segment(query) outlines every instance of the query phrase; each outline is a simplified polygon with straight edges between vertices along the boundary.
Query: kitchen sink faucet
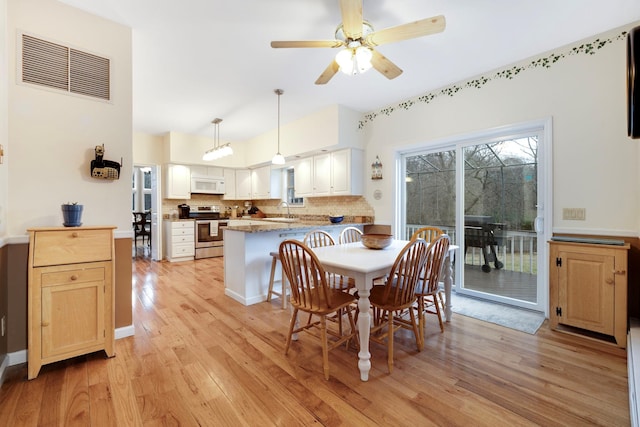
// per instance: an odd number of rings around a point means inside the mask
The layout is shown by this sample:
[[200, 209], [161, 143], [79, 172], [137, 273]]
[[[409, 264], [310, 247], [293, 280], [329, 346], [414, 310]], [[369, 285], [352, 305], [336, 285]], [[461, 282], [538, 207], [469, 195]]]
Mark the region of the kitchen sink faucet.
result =
[[286, 206], [287, 210], [287, 218], [291, 218], [290, 210], [289, 208], [289, 204], [285, 201], [281, 201], [278, 205], [277, 207], [280, 208], [280, 206]]

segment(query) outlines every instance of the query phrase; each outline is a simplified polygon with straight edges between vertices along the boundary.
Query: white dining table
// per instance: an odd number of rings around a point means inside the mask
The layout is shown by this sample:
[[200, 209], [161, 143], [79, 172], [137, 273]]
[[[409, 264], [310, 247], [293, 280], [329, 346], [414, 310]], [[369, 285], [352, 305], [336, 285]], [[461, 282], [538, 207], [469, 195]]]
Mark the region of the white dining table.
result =
[[[358, 364], [362, 381], [367, 381], [371, 367], [369, 347], [369, 340], [371, 321], [369, 295], [375, 278], [383, 277], [388, 274], [402, 248], [410, 242], [406, 240], [394, 240], [391, 245], [383, 249], [368, 249], [360, 242], [313, 248], [313, 251], [326, 271], [347, 276], [354, 279], [359, 296], [358, 305], [359, 312], [357, 324], [360, 342], [359, 360]], [[450, 322], [451, 314], [451, 302], [452, 274], [450, 261], [458, 246], [450, 245], [448, 255], [445, 260], [443, 268], [444, 276], [443, 280], [445, 291], [445, 320]]]

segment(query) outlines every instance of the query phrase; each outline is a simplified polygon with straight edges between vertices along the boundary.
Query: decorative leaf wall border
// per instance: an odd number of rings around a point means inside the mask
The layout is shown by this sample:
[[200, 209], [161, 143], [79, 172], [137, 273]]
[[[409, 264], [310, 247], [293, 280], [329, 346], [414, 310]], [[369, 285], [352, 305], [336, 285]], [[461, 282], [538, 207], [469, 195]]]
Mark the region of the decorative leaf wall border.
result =
[[386, 107], [378, 111], [365, 114], [363, 120], [359, 121], [358, 129], [363, 129], [367, 123], [373, 122], [378, 116], [388, 116], [397, 111], [407, 110], [420, 103], [429, 103], [435, 99], [442, 96], [447, 96], [452, 97], [459, 92], [465, 89], [474, 88], [479, 89], [483, 87], [491, 81], [499, 79], [513, 79], [522, 72], [538, 68], [549, 68], [561, 60], [574, 55], [582, 54], [593, 55], [599, 50], [612, 43], [626, 39], [627, 31], [623, 31], [618, 35], [612, 38], [604, 39], [598, 38], [589, 43], [584, 43], [571, 49], [564, 53], [553, 53], [545, 57], [538, 58], [523, 66], [515, 66], [501, 70], [490, 76], [483, 76], [473, 79], [461, 84], [456, 84], [406, 100], [394, 106]]

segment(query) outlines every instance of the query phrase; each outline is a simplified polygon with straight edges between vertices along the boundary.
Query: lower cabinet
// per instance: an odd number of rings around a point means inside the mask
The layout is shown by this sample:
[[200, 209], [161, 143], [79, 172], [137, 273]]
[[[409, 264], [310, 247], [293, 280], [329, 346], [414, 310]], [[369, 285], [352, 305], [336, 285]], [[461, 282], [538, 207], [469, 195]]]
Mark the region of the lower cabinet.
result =
[[113, 287], [114, 265], [113, 227], [95, 227], [57, 228], [36, 228], [28, 230], [30, 238], [28, 269], [28, 379], [36, 378], [42, 365], [88, 353], [103, 350], [109, 357], [114, 356], [114, 296]]
[[627, 333], [627, 260], [629, 245], [614, 245], [550, 241], [550, 328], [561, 329], [564, 325], [613, 337], [618, 347], [626, 347]]
[[195, 224], [193, 220], [185, 220], [181, 221], [165, 221], [164, 239], [165, 237], [164, 247], [166, 252], [165, 257], [167, 260], [173, 262], [178, 261], [193, 260], [195, 255]]

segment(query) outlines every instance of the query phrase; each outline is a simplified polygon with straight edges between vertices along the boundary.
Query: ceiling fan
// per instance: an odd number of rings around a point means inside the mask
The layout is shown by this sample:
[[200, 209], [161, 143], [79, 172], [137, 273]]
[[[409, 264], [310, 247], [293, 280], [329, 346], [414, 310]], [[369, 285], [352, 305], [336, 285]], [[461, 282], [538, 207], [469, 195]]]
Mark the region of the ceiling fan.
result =
[[401, 69], [388, 59], [373, 48], [376, 46], [442, 32], [445, 27], [445, 17], [440, 15], [376, 31], [371, 24], [363, 19], [362, 8], [362, 0], [339, 0], [342, 18], [342, 22], [335, 31], [335, 40], [285, 41], [271, 41], [271, 48], [337, 48], [344, 47], [335, 58], [316, 80], [315, 84], [325, 84], [340, 70], [348, 74], [355, 74], [364, 72], [372, 67], [389, 79], [396, 78], [402, 73]]

